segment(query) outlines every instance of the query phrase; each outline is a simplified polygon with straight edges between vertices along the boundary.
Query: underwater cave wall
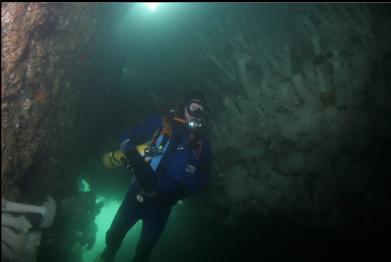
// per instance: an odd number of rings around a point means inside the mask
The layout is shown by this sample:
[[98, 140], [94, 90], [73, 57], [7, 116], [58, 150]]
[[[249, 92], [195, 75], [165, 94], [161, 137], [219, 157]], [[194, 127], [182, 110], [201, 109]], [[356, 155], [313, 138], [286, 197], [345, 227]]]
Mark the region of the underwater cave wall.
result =
[[13, 198], [34, 188], [37, 194], [64, 190], [65, 179], [60, 179], [58, 169], [61, 164], [72, 158], [77, 158], [81, 152], [77, 145], [78, 140], [74, 122], [78, 107], [78, 100], [81, 93], [88, 88], [93, 66], [91, 58], [92, 49], [90, 44], [94, 43], [97, 47], [97, 33], [103, 12], [102, 5], [83, 3], [2, 3], [1, 19], [2, 27], [2, 38], [1, 121], [2, 125], [1, 140], [2, 147], [1, 152], [1, 172], [2, 196]]
[[290, 8], [291, 16], [290, 32], [282, 31], [275, 34], [255, 34], [247, 30], [238, 28], [238, 33], [232, 42], [232, 47], [235, 51], [225, 63], [216, 52], [212, 61], [229, 75], [241, 92], [230, 92], [221, 101], [227, 114], [219, 114], [214, 125], [213, 138], [220, 177], [217, 183], [224, 186], [224, 193], [215, 195], [215, 203], [230, 209], [225, 223], [235, 223], [237, 217], [249, 210], [255, 210], [265, 216], [281, 214], [297, 222], [310, 227], [315, 226], [333, 227], [346, 223], [353, 217], [368, 215], [369, 210], [375, 206], [381, 206], [384, 212], [387, 203], [386, 191], [379, 186], [384, 178], [376, 175], [378, 168], [373, 160], [386, 152], [384, 144], [390, 141], [390, 125], [384, 120], [391, 108], [385, 98], [390, 98], [390, 79], [387, 73], [391, 65], [385, 58], [390, 56], [389, 18], [376, 16], [369, 5], [316, 5], [304, 7], [297, 5]]

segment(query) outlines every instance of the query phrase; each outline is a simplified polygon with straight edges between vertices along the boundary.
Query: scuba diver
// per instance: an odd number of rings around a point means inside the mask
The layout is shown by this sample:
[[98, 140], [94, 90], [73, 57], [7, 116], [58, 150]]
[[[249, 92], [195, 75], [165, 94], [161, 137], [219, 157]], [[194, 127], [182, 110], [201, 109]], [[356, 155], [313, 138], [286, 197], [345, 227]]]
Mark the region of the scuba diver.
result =
[[141, 219], [143, 221], [141, 235], [134, 257], [134, 262], [147, 261], [153, 248], [157, 242], [168, 220], [172, 207], [180, 200], [198, 192], [207, 184], [210, 166], [210, 145], [202, 131], [206, 121], [206, 114], [207, 110], [204, 95], [198, 91], [192, 91], [186, 97], [183, 103], [178, 106], [178, 110], [172, 109], [160, 115], [151, 116], [142, 124], [135, 126], [121, 136], [119, 149], [105, 154], [103, 160], [106, 167], [112, 168], [121, 166], [135, 174], [126, 195], [117, 212], [109, 229], [106, 234], [106, 246], [103, 252], [94, 260], [108, 262], [114, 260], [115, 255], [128, 231]]

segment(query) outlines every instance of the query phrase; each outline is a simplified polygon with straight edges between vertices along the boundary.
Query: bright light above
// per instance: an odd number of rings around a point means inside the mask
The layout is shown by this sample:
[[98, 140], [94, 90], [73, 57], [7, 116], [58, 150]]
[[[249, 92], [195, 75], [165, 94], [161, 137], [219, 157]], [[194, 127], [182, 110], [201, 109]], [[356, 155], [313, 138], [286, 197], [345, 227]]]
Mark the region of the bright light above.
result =
[[160, 3], [146, 3], [146, 5], [151, 9], [149, 10], [154, 11]]

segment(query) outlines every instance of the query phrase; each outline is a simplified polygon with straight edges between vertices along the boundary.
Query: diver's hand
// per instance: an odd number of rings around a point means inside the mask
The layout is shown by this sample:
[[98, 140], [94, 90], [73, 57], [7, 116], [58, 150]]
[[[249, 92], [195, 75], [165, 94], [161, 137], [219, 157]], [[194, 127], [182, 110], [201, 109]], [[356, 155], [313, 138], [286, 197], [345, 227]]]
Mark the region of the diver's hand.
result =
[[134, 170], [133, 165], [132, 167], [131, 163], [128, 158], [124, 157], [126, 158], [122, 158], [121, 160], [122, 164], [122, 168], [123, 167], [128, 171], [133, 172]]

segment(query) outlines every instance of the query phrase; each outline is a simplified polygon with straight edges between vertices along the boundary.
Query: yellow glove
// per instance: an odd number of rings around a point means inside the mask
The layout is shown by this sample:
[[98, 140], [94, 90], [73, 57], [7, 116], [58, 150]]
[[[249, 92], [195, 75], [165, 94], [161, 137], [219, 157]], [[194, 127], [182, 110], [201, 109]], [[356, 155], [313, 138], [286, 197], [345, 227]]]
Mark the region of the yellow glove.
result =
[[114, 168], [122, 166], [122, 162], [121, 159], [126, 157], [125, 156], [120, 150], [118, 150], [114, 152], [109, 152], [103, 155], [103, 159], [102, 160], [104, 165], [108, 168]]

